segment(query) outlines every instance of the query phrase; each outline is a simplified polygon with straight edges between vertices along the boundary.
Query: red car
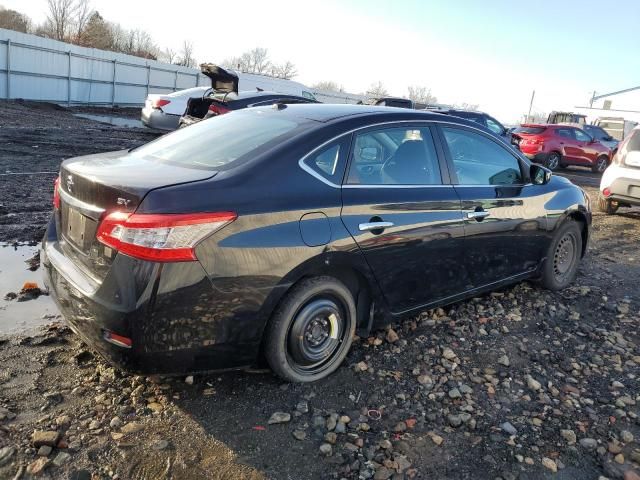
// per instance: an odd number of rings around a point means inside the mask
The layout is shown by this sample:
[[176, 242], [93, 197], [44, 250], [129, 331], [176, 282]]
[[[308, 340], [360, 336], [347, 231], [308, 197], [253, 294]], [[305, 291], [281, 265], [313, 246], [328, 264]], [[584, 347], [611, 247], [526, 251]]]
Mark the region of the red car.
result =
[[611, 159], [611, 150], [592, 137], [582, 129], [573, 126], [552, 124], [524, 124], [514, 130], [512, 136], [512, 143], [517, 146], [528, 158], [547, 167], [552, 170], [570, 165], [586, 166], [591, 168], [593, 172], [602, 173], [607, 167]]

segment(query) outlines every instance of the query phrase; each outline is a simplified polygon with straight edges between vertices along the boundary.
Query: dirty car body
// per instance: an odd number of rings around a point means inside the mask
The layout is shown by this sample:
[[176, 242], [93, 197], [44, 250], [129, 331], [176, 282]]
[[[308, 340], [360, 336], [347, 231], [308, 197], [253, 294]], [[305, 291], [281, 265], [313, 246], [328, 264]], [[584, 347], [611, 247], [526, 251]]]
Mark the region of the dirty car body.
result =
[[[248, 366], [259, 360], [264, 337], [294, 289], [312, 277], [334, 278], [353, 295], [356, 329], [361, 334], [419, 310], [446, 304], [540, 274], [556, 232], [568, 221], [577, 222], [583, 239], [581, 257], [586, 249], [591, 215], [586, 194], [567, 180], [552, 175], [534, 185], [532, 174], [545, 173], [484, 129], [464, 119], [404, 109], [340, 105], [295, 105], [284, 108], [265, 107], [241, 110], [171, 133], [138, 149], [69, 159], [61, 167], [54, 210], [41, 247], [47, 286], [70, 326], [104, 356], [126, 369], [146, 373], [177, 373]], [[493, 169], [475, 163], [473, 148], [487, 148], [508, 163]], [[315, 320], [308, 336], [318, 345], [323, 329]], [[416, 154], [430, 160], [414, 170]]]

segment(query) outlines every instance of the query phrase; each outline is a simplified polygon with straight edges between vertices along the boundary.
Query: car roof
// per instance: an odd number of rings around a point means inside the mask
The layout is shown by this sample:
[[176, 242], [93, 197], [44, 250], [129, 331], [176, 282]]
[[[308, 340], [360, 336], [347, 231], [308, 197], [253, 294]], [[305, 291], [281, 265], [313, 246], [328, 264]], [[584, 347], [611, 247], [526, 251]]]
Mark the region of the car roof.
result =
[[[487, 128], [475, 122], [459, 117], [445, 115], [435, 112], [395, 107], [362, 105], [344, 104], [319, 104], [310, 103], [306, 104], [294, 104], [288, 105], [278, 110], [285, 116], [290, 115], [296, 117], [323, 123], [336, 122], [356, 117], [376, 117], [380, 122], [393, 121], [410, 121], [414, 120], [429, 121], [444, 121], [472, 127], [496, 135]], [[273, 107], [258, 107], [260, 108], [275, 108]]]

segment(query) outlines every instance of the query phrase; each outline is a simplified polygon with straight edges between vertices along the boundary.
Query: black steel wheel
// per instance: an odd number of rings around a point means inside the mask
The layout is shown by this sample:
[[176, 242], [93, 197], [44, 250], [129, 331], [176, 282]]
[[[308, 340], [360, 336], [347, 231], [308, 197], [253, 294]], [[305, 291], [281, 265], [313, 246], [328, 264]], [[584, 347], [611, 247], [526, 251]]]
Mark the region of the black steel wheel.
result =
[[336, 370], [348, 352], [355, 330], [356, 311], [353, 296], [347, 287], [332, 277], [317, 277], [302, 281], [289, 292], [272, 318], [265, 337], [265, 355], [269, 364], [276, 374], [287, 380], [297, 382], [310, 382], [324, 377]]
[[558, 290], [563, 289], [573, 282], [577, 274], [580, 259], [582, 255], [582, 241], [581, 224], [571, 219], [567, 219], [558, 229], [554, 238], [549, 247], [546, 260], [543, 266], [542, 277], [541, 279], [543, 286], [551, 290]]

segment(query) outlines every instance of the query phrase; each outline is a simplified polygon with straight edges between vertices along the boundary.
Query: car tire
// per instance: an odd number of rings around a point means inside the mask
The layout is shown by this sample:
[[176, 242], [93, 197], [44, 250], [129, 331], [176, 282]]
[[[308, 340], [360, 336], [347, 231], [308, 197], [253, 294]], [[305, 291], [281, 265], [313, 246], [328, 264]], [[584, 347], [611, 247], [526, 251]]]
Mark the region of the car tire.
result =
[[577, 274], [579, 264], [582, 252], [582, 237], [580, 227], [578, 223], [571, 219], [567, 219], [558, 229], [549, 247], [542, 271], [541, 284], [547, 289], [555, 291], [564, 289], [574, 281]]
[[595, 173], [600, 173], [600, 174], [604, 172], [608, 166], [609, 159], [605, 156], [604, 155], [597, 158], [596, 162], [592, 167], [592, 172]]
[[265, 335], [264, 354], [269, 365], [278, 376], [290, 382], [312, 382], [323, 378], [334, 372], [342, 362], [350, 349], [356, 326], [356, 308], [353, 295], [343, 283], [332, 277], [320, 276], [303, 280], [291, 289], [277, 308], [270, 321]]
[[601, 194], [599, 194], [597, 203], [599, 211], [608, 215], [612, 215], [616, 213], [619, 207], [619, 202], [613, 202], [612, 200], [605, 197]]
[[547, 157], [544, 163], [544, 166], [549, 169], [549, 170], [554, 171], [558, 169], [562, 163], [562, 159], [561, 155], [557, 152], [551, 152]]

